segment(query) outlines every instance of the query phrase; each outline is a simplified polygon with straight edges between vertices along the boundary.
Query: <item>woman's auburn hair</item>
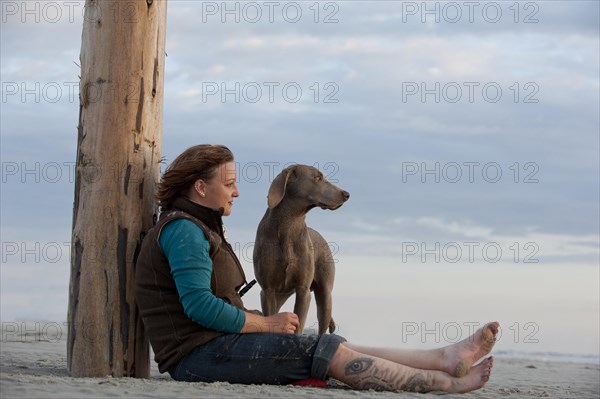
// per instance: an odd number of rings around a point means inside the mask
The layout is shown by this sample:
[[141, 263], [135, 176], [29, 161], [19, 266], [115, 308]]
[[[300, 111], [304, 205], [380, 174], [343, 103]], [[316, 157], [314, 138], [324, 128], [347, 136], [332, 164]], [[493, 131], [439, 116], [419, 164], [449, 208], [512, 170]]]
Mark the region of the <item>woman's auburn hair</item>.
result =
[[232, 152], [225, 145], [219, 145], [201, 144], [189, 148], [179, 155], [168, 167], [163, 174], [161, 179], [157, 187], [157, 191], [155, 197], [163, 211], [171, 209], [176, 198], [182, 196], [186, 196], [195, 182], [200, 179], [206, 181], [211, 180], [215, 175], [218, 168], [223, 164], [234, 160]]

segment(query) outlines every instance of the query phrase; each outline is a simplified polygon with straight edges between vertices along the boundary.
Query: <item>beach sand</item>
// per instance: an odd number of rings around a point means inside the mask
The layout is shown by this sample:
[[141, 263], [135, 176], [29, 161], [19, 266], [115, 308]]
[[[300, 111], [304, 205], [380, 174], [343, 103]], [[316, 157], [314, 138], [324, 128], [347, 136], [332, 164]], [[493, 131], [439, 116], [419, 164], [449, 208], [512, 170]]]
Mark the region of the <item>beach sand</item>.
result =
[[496, 358], [491, 379], [483, 389], [463, 395], [436, 393], [423, 394], [364, 391], [353, 391], [337, 381], [330, 381], [329, 387], [321, 388], [292, 386], [240, 385], [225, 383], [189, 383], [172, 381], [167, 373], [160, 375], [153, 361], [149, 379], [103, 377], [99, 378], [72, 378], [68, 376], [66, 365], [66, 339], [47, 339], [10, 334], [2, 337], [0, 359], [0, 398], [179, 398], [338, 398], [419, 398], [424, 399], [437, 396], [468, 398], [600, 398], [600, 366], [596, 364], [557, 362], [511, 358]]

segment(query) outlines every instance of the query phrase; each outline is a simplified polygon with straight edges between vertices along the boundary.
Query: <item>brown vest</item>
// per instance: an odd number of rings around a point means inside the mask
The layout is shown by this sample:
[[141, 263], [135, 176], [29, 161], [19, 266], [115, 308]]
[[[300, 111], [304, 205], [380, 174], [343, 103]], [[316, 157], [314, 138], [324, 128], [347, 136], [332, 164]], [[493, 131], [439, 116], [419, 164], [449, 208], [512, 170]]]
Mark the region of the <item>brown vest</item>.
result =
[[160, 248], [159, 239], [161, 230], [167, 223], [176, 219], [184, 218], [192, 221], [202, 229], [208, 238], [210, 245], [210, 256], [213, 262], [213, 268], [211, 276], [211, 289], [215, 296], [219, 297], [239, 308], [245, 310], [238, 291], [246, 282], [242, 267], [231, 247], [224, 238], [220, 214], [179, 197], [174, 204], [178, 209], [170, 210], [162, 214], [157, 223], [144, 238], [136, 264], [136, 278], [135, 295], [140, 314], [154, 352], [159, 371], [163, 373], [171, 369], [195, 347], [202, 345], [223, 333], [203, 327], [190, 319], [185, 313], [166, 257]]

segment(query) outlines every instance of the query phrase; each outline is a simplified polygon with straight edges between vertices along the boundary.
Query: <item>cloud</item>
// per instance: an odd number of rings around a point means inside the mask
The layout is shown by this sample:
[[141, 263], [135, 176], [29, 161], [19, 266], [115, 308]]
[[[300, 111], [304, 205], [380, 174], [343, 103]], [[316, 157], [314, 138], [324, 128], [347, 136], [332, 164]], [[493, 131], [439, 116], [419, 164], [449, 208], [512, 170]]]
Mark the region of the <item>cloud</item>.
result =
[[489, 228], [478, 226], [473, 226], [469, 224], [460, 224], [456, 221], [448, 223], [438, 218], [424, 217], [416, 220], [417, 225], [420, 225], [435, 228], [444, 231], [461, 235], [466, 238], [489, 238], [491, 235], [493, 230]]

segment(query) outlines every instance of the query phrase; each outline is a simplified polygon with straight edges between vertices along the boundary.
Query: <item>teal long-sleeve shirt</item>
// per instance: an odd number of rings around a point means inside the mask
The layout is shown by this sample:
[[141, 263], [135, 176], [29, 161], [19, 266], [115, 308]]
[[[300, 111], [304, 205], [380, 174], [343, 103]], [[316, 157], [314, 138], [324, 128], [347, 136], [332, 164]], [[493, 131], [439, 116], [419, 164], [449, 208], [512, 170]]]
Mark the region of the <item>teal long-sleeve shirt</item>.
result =
[[190, 220], [184, 219], [176, 219], [163, 227], [159, 239], [160, 246], [168, 260], [175, 283], [186, 315], [202, 326], [215, 330], [228, 333], [239, 333], [245, 323], [245, 315], [243, 311], [215, 296], [210, 288], [212, 269], [212, 260], [209, 255], [210, 244], [202, 229]]

